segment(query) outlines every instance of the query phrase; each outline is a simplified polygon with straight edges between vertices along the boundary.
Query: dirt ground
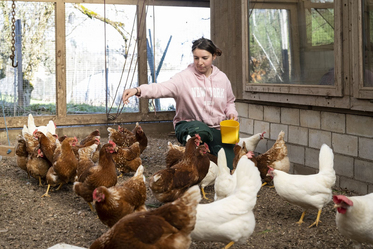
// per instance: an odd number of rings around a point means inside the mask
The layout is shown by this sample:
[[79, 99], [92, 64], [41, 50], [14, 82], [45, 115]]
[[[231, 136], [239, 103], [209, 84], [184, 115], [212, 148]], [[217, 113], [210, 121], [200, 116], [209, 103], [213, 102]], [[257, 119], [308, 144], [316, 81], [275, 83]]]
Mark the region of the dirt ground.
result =
[[[28, 179], [26, 172], [17, 167], [14, 157], [3, 157], [0, 164], [0, 248], [41, 248], [45, 249], [59, 243], [65, 243], [81, 247], [89, 247], [93, 241], [107, 231], [107, 227], [103, 225], [84, 200], [73, 192], [71, 184], [63, 186], [60, 190], [50, 192], [51, 198], [41, 198], [48, 186], [39, 187], [36, 179]], [[258, 248], [351, 248], [351, 241], [345, 238], [338, 232], [335, 222], [335, 212], [331, 201], [323, 210], [321, 217], [322, 222], [318, 227], [308, 228], [316, 218], [317, 210], [312, 210], [305, 218], [305, 222], [300, 226], [296, 224], [303, 210], [282, 200], [277, 194], [274, 188], [264, 187], [260, 190], [256, 206], [254, 210], [256, 225], [254, 232], [244, 245], [234, 244], [231, 249]], [[176, 137], [158, 134], [153, 136], [148, 134], [149, 141], [148, 148], [142, 153], [143, 164], [145, 168], [145, 176], [148, 177], [158, 170], [165, 167], [164, 159], [168, 141], [175, 143]], [[203, 242], [193, 241], [190, 247], [191, 249], [204, 248], [224, 248], [225, 244], [214, 242]], [[147, 204], [149, 209], [159, 204], [148, 190]], [[213, 186], [205, 188], [210, 201], [202, 200], [203, 204], [213, 200], [214, 192]], [[351, 193], [335, 189], [336, 193], [353, 194]], [[129, 179], [130, 175], [120, 178], [119, 182]], [[362, 248], [373, 248], [366, 245]]]

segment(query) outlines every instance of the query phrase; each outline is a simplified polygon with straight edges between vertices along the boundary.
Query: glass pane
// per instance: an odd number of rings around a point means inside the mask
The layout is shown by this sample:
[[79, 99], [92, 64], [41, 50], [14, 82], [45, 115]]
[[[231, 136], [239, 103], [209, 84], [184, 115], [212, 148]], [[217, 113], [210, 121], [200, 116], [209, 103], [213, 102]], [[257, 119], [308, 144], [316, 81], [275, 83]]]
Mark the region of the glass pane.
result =
[[[2, 1], [0, 9], [0, 73], [0, 100], [4, 108], [5, 116], [25, 116], [31, 113], [41, 115], [52, 115], [56, 113], [55, 62], [55, 12], [53, 3], [24, 2], [16, 1], [15, 4], [14, 30], [12, 27], [13, 22], [12, 7], [12, 2], [8, 1]], [[12, 67], [12, 62], [10, 58], [14, 50], [14, 64], [18, 63], [17, 67]], [[12, 34], [15, 34], [14, 48], [12, 44]]]
[[[137, 46], [135, 38], [137, 34], [135, 18], [136, 10], [136, 6], [130, 5], [77, 4], [66, 4], [66, 60], [67, 68], [66, 72], [67, 102], [67, 111], [69, 114], [74, 113], [109, 113], [115, 115], [121, 112], [138, 112], [138, 98], [131, 98], [130, 103], [122, 110], [121, 98], [124, 88], [130, 88], [138, 85], [137, 66]], [[107, 21], [105, 25], [104, 21], [105, 17]]]
[[[250, 13], [250, 17], [249, 21], [250, 27], [250, 83], [290, 84], [311, 85], [334, 85], [334, 9], [310, 8], [304, 10], [304, 15], [299, 14], [298, 18], [292, 11], [296, 12], [296, 7], [292, 10], [289, 9], [285, 8], [272, 9], [268, 8], [264, 9], [253, 9]], [[297, 19], [303, 16], [303, 22]]]
[[[148, 82], [163, 82], [169, 80], [174, 75], [187, 67], [191, 63], [193, 63], [193, 56], [191, 51], [192, 41], [202, 37], [210, 38], [210, 8], [182, 7], [167, 7], [155, 6], [154, 8], [149, 6], [147, 17], [147, 30], [148, 52]], [[175, 103], [174, 99], [168, 98], [153, 100], [149, 100], [149, 110], [153, 111], [155, 105], [157, 111], [166, 111], [175, 110]], [[151, 56], [155, 53], [155, 57]]]
[[364, 2], [364, 20], [363, 24], [364, 50], [363, 48], [365, 61], [364, 62], [364, 87], [373, 87], [373, 32], [373, 1], [369, 1], [367, 0], [365, 1]]

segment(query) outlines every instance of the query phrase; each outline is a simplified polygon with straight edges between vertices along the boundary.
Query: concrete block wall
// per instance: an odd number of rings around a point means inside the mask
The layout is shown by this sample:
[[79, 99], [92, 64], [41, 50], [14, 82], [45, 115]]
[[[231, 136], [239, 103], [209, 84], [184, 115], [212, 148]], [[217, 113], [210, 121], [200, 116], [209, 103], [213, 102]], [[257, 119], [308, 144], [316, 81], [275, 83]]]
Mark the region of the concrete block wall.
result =
[[324, 111], [318, 111], [284, 107], [266, 106], [256, 104], [240, 103], [236, 103], [236, 107], [239, 114], [240, 130], [240, 136], [244, 137], [265, 131], [265, 139], [259, 143], [256, 152], [262, 153], [269, 149], [277, 138], [278, 134], [282, 129], [285, 133], [285, 140], [287, 145], [289, 158], [291, 162], [291, 166], [290, 173], [299, 174], [313, 174], [318, 172], [318, 161], [320, 146], [325, 143], [333, 149], [334, 155], [334, 166], [337, 176], [336, 186], [361, 194], [373, 193], [373, 117], [336, 113]]

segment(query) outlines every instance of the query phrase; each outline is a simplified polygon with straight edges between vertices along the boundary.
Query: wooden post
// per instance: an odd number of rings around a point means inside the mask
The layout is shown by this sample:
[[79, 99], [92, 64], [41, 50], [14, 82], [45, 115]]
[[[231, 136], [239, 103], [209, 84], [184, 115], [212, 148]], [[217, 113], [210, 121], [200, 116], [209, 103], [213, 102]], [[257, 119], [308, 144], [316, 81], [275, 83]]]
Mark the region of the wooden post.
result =
[[17, 70], [18, 70], [17, 75], [18, 73], [18, 106], [23, 107], [24, 107], [24, 95], [23, 82], [22, 63], [22, 31], [21, 20], [17, 18], [16, 23], [16, 44], [15, 42], [16, 48], [16, 53], [18, 65]]

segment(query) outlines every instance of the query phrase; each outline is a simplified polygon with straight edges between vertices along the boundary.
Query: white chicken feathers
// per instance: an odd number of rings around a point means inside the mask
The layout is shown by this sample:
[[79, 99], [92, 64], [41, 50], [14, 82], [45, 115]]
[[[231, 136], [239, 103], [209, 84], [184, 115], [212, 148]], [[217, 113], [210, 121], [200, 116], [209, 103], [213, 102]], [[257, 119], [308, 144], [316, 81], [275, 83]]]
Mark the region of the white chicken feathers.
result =
[[264, 137], [265, 132], [261, 132], [263, 133], [258, 133], [246, 138], [239, 138], [239, 142], [236, 144], [242, 147], [243, 146], [243, 142], [245, 142], [246, 147], [247, 151], [255, 151], [256, 148], [258, 144]]
[[[255, 226], [255, 218], [253, 212], [253, 208], [256, 206], [257, 194], [261, 187], [261, 179], [259, 171], [252, 161], [248, 159], [246, 155], [243, 155], [239, 161], [234, 176], [237, 177], [235, 188], [232, 194], [223, 199], [206, 204], [199, 204], [197, 207], [197, 218], [195, 227], [191, 235], [193, 240], [208, 241], [231, 242], [246, 243], [247, 238], [253, 233]], [[220, 150], [220, 152], [225, 150]]]
[[205, 189], [204, 188], [215, 183], [215, 180], [218, 174], [218, 166], [212, 161], [210, 161], [210, 164], [208, 172], [204, 178], [202, 180], [200, 184], [201, 188]]
[[23, 126], [22, 132], [22, 136], [24, 136], [25, 133], [31, 134], [32, 135], [35, 130], [36, 130], [40, 131], [46, 135], [47, 135], [47, 132], [49, 132], [54, 135], [55, 133], [56, 135], [56, 128], [55, 124], [51, 119], [46, 126], [36, 126], [32, 115], [31, 112], [28, 116], [28, 124]]
[[321, 147], [319, 155], [319, 171], [317, 174], [309, 175], [299, 175], [289, 174], [285, 172], [271, 168], [269, 171], [269, 175], [273, 176], [273, 180], [276, 191], [282, 198], [291, 203], [299, 206], [306, 210], [313, 208], [320, 210], [329, 202], [331, 201], [332, 195], [332, 188], [335, 184], [336, 178], [335, 172], [333, 167], [334, 163], [333, 164], [334, 157], [332, 149], [324, 143]]
[[[361, 243], [373, 244], [373, 211], [372, 213], [373, 205], [373, 193], [367, 195], [361, 196], [354, 196], [348, 197], [342, 196], [334, 196], [333, 200], [335, 203], [335, 207], [344, 207], [346, 212], [343, 214], [337, 211], [336, 214], [336, 223], [337, 227], [341, 234], [354, 241], [354, 248], [361, 248]], [[343, 203], [340, 199], [347, 199], [352, 202], [352, 205], [348, 205]]]
[[218, 171], [215, 180], [214, 187], [215, 193], [214, 200], [216, 201], [224, 198], [231, 194], [234, 190], [236, 186], [236, 170], [231, 176], [230, 170], [227, 165], [226, 156], [224, 149], [220, 149], [218, 153], [217, 160]]

